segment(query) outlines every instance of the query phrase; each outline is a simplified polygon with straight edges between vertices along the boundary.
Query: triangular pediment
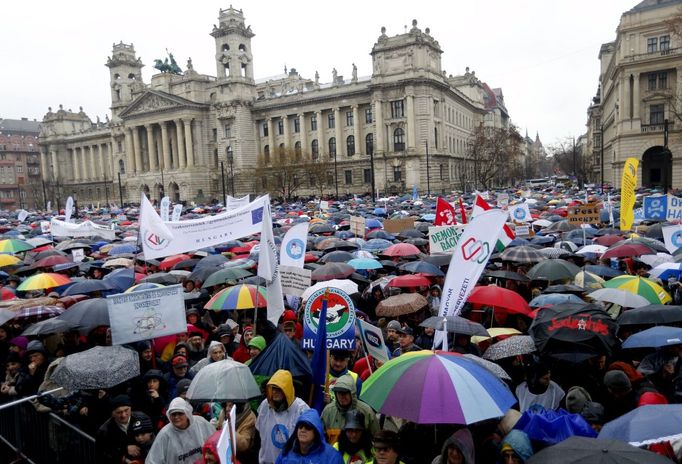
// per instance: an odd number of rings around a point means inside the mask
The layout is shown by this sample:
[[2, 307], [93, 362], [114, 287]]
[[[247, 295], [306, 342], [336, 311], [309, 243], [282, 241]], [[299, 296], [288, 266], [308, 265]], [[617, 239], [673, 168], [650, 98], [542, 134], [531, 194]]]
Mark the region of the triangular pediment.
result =
[[164, 92], [153, 90], [147, 90], [138, 97], [126, 108], [120, 113], [120, 117], [123, 118], [154, 113], [171, 110], [191, 108], [192, 109], [204, 109], [209, 106]]

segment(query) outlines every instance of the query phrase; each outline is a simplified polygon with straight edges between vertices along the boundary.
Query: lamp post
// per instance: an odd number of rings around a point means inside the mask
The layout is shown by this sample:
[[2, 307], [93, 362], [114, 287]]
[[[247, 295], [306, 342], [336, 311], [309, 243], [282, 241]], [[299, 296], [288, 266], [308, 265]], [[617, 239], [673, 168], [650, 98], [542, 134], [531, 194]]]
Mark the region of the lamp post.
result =
[[234, 175], [233, 164], [234, 166], [234, 157], [231, 149], [227, 154], [227, 159], [229, 164], [230, 172], [230, 185], [231, 194], [234, 198], [235, 194]]
[[103, 181], [105, 192], [105, 196], [106, 200], [107, 208], [109, 207], [109, 203], [108, 188], [106, 174], [104, 174], [104, 181]]
[[337, 159], [337, 154], [335, 151], [334, 155], [334, 159], [335, 183], [335, 190], [336, 200], [340, 199], [339, 198], [338, 185], [338, 178]]
[[161, 202], [161, 201], [165, 195], [165, 183], [163, 169], [160, 169], [161, 179], [161, 187], [159, 193], [159, 206]]
[[122, 209], [124, 205], [123, 200], [122, 188], [121, 177], [121, 173], [119, 172], [117, 173], [118, 177], [119, 194], [120, 200], [120, 206]]
[[224, 162], [220, 160], [221, 174], [222, 184], [223, 202], [227, 202], [226, 190], [225, 177]]
[[371, 187], [372, 201], [376, 201], [375, 186], [375, 179], [374, 164], [373, 147], [373, 143], [369, 150], [370, 160], [371, 182]]
[[668, 147], [669, 124], [668, 119], [664, 119], [664, 128], [663, 132], [664, 138], [664, 148], [661, 154], [663, 158], [663, 163], [664, 169], [662, 169], [663, 172], [664, 194], [668, 194], [668, 181], [669, 175], [667, 167], [669, 157], [672, 157], [672, 154]]
[[427, 180], [427, 197], [430, 197], [430, 173], [429, 158], [428, 141], [425, 142], [426, 154], [426, 160]]
[[47, 210], [47, 204], [48, 202], [46, 190], [45, 181], [46, 180], [42, 179], [42, 189], [44, 201], [44, 206], [46, 212]]

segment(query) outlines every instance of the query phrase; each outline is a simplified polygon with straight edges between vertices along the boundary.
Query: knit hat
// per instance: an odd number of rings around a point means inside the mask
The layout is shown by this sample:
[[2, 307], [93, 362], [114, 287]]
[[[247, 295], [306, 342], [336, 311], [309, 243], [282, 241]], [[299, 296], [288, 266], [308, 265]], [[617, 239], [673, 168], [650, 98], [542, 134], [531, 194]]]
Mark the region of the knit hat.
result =
[[253, 333], [253, 326], [249, 325], [243, 328], [243, 334], [249, 333]]
[[182, 394], [187, 393], [188, 390], [191, 383], [191, 379], [182, 379], [177, 382], [176, 387], [176, 394], [178, 395]]
[[643, 393], [640, 397], [638, 402], [638, 406], [651, 405], [658, 405], [669, 404], [667, 398], [663, 395], [657, 392], [648, 391]]
[[587, 402], [591, 401], [592, 399], [589, 393], [582, 387], [578, 386], [572, 386], [566, 394], [566, 408], [569, 413], [580, 413]]
[[586, 403], [582, 410], [579, 414], [590, 424], [603, 424], [605, 411], [603, 406], [599, 403], [590, 401]]
[[151, 419], [145, 414], [141, 413], [136, 413], [136, 417], [133, 418], [129, 427], [129, 430], [132, 435], [134, 435], [153, 432], [153, 427]]
[[267, 344], [265, 338], [261, 336], [254, 336], [247, 346], [250, 348], [253, 347], [258, 349], [262, 351], [266, 348]]
[[604, 377], [604, 385], [608, 388], [615, 390], [629, 390], [631, 387], [631, 383], [629, 379], [626, 374], [622, 371], [618, 370], [614, 370], [606, 373]]
[[18, 336], [11, 339], [9, 343], [18, 347], [23, 351], [25, 351], [29, 342], [29, 338], [22, 336]]
[[387, 324], [387, 330], [396, 330], [396, 331], [400, 330], [402, 326], [401, 325], [399, 321], [393, 320]]
[[283, 321], [296, 321], [297, 317], [296, 313], [292, 310], [285, 310], [281, 316]]
[[43, 355], [47, 355], [47, 351], [45, 347], [41, 342], [37, 340], [32, 340], [34, 341], [30, 341], [26, 347], [26, 355], [30, 357], [30, 354], [38, 352], [42, 353]]
[[125, 407], [123, 406], [131, 407], [132, 403], [130, 397], [127, 395], [122, 394], [112, 397], [109, 402], [111, 411], [112, 411], [120, 407]]
[[177, 355], [172, 358], [171, 363], [172, 367], [188, 367], [187, 359], [183, 356], [179, 355]]

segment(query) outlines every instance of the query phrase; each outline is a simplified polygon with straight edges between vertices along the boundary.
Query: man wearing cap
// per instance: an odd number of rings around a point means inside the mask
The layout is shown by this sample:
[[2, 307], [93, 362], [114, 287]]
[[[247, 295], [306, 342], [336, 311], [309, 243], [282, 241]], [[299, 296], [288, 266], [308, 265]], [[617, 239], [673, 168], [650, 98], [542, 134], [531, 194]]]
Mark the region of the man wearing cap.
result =
[[397, 357], [404, 353], [416, 351], [421, 351], [421, 348], [414, 343], [415, 338], [413, 330], [410, 326], [405, 326], [397, 330], [398, 336], [398, 347], [392, 354], [393, 357]]
[[206, 358], [207, 351], [202, 333], [198, 331], [193, 331], [189, 333], [188, 340], [189, 352], [188, 361], [192, 366], [202, 359]]
[[192, 415], [192, 406], [182, 398], [175, 398], [168, 407], [167, 416], [170, 422], [161, 429], [150, 450], [146, 460], [146, 464], [190, 464], [195, 462], [199, 459], [204, 442], [215, 432], [215, 428], [203, 417]]
[[330, 403], [333, 399], [334, 394], [333, 389], [331, 389], [340, 377], [346, 374], [351, 375], [356, 386], [356, 392], [359, 396], [362, 388], [362, 381], [357, 374], [349, 369], [351, 356], [351, 352], [347, 350], [330, 350], [329, 375], [329, 379], [330, 393], [325, 396], [325, 402]]
[[183, 379], [192, 379], [193, 376], [189, 373], [189, 365], [185, 356], [179, 355], [175, 355], [170, 362], [171, 370], [164, 375], [164, 379], [168, 386], [170, 399], [177, 396], [176, 387], [179, 381]]
[[347, 373], [340, 377], [331, 389], [334, 393], [334, 401], [326, 406], [323, 411], [321, 417], [324, 424], [328, 440], [330, 444], [336, 443], [345, 425], [347, 412], [351, 410], [356, 410], [362, 413], [364, 420], [363, 429], [367, 429], [373, 435], [380, 430], [379, 424], [375, 414], [371, 407], [357, 398], [355, 381], [351, 375]]
[[385, 338], [387, 347], [391, 353], [396, 350], [399, 346], [398, 341], [398, 331], [403, 327], [398, 320], [392, 320], [387, 324], [386, 329], [386, 336]]
[[234, 340], [234, 333], [232, 327], [228, 324], [222, 324], [217, 328], [216, 333], [217, 339], [224, 345], [227, 355], [231, 357], [238, 348], [238, 344]]
[[368, 462], [368, 464], [405, 464], [400, 460], [399, 443], [399, 435], [395, 432], [383, 430], [373, 436], [372, 442], [374, 459]]
[[128, 433], [131, 421], [137, 420], [138, 412], [133, 416], [130, 398], [126, 395], [119, 395], [114, 397], [110, 400], [111, 416], [97, 431], [95, 444], [96, 460], [97, 463], [112, 464], [120, 464], [127, 455], [133, 458], [138, 458], [142, 452]]
[[625, 372], [618, 370], [612, 370], [605, 373], [603, 382], [609, 394], [605, 398], [603, 406], [605, 410], [605, 422], [610, 421], [627, 413], [634, 409], [638, 406], [638, 398], [636, 392], [632, 389], [632, 385]]

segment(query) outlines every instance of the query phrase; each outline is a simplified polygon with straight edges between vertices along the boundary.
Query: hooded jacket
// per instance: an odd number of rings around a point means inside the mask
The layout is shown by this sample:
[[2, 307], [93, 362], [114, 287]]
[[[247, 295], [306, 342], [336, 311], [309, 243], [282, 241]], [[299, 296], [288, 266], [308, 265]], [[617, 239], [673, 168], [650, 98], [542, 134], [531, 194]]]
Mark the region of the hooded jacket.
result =
[[338, 379], [334, 387], [336, 389], [345, 389], [350, 392], [352, 399], [350, 407], [346, 408], [341, 407], [336, 399], [325, 407], [322, 413], [321, 418], [327, 432], [327, 436], [330, 444], [336, 443], [346, 422], [345, 415], [348, 410], [354, 409], [362, 412], [365, 418], [364, 425], [371, 437], [380, 430], [380, 427], [374, 411], [370, 406], [357, 398], [355, 381], [351, 375], [345, 374]]
[[519, 430], [513, 430], [505, 436], [502, 442], [502, 446], [508, 444], [519, 457], [525, 462], [534, 454], [530, 440], [527, 434]]
[[189, 419], [189, 426], [183, 430], [177, 428], [171, 423], [164, 426], [158, 434], [146, 459], [146, 464], [192, 464], [200, 457], [203, 444], [215, 431], [214, 427], [202, 417], [192, 415], [192, 406], [182, 398], [178, 397], [171, 401], [166, 414], [170, 422], [172, 412], [183, 411]]
[[[224, 345], [217, 341], [211, 341], [209, 346], [207, 350], [207, 354], [206, 357], [200, 360], [195, 364], [189, 370], [190, 375], [194, 376], [205, 366], [214, 362], [211, 357], [212, 350], [218, 346], [222, 346], [224, 350]], [[225, 353], [225, 359], [233, 359]]]
[[197, 464], [206, 464], [206, 458], [207, 454], [213, 454], [214, 458], [218, 458], [218, 452], [217, 447], [222, 431], [216, 431], [205, 441], [202, 447], [201, 454], [201, 458], [194, 463]]
[[464, 464], [475, 464], [475, 449], [472, 434], [466, 427], [456, 432], [444, 442], [441, 453], [441, 455], [436, 457], [431, 464], [448, 464], [448, 448], [452, 446], [456, 447], [462, 454]]
[[[278, 456], [293, 433], [296, 421], [303, 412], [309, 409], [308, 405], [295, 395], [291, 373], [285, 370], [277, 370], [266, 385], [266, 399], [262, 401], [258, 409], [258, 417], [256, 421], [256, 428], [259, 432], [261, 440], [261, 447], [259, 453], [259, 464], [271, 464], [275, 462]], [[278, 386], [284, 393], [286, 404], [278, 408], [272, 401], [271, 386]]]
[[324, 428], [321, 420], [317, 412], [311, 408], [302, 413], [296, 422], [294, 429], [301, 423], [306, 423], [313, 427], [315, 432], [315, 439], [307, 454], [303, 455], [300, 451], [296, 434], [294, 432], [288, 439], [281, 453], [276, 460], [276, 464], [344, 464], [343, 459], [340, 453], [327, 443], [324, 437]]

